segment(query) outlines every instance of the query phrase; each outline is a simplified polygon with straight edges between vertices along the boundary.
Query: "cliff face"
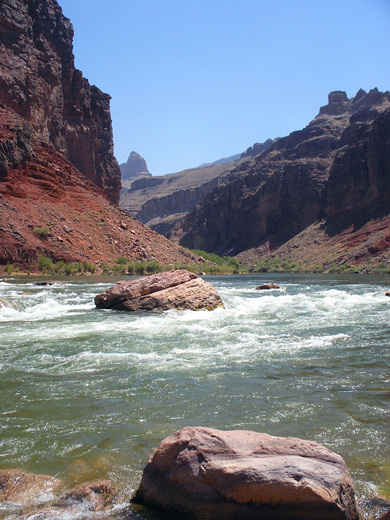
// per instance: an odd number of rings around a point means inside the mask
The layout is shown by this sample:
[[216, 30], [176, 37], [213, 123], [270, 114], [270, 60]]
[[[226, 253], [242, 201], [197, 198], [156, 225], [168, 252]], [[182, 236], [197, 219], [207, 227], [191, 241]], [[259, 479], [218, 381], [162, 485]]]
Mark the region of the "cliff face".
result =
[[263, 154], [241, 162], [224, 184], [210, 192], [201, 205], [192, 210], [177, 231], [181, 244], [193, 248], [203, 249], [221, 254], [237, 254], [249, 250], [253, 251], [252, 259], [276, 250], [306, 228], [317, 221], [338, 215], [338, 231], [342, 228], [346, 210], [365, 210], [368, 219], [375, 206], [386, 206], [389, 194], [389, 147], [388, 116], [390, 104], [390, 93], [382, 94], [375, 89], [367, 94], [360, 90], [354, 99], [348, 99], [344, 92], [330, 93], [328, 105], [321, 108], [319, 115], [305, 128], [277, 141]]
[[220, 184], [225, 177], [234, 169], [236, 163], [232, 162], [196, 168], [162, 176], [150, 177], [143, 177], [132, 181], [130, 189], [123, 189], [121, 193], [120, 206], [130, 214], [153, 229], [170, 237], [171, 230], [177, 222], [181, 221], [194, 205], [202, 201], [211, 190]]
[[46, 256], [55, 261], [86, 261], [100, 267], [105, 263], [113, 263], [119, 256], [134, 260], [157, 260], [163, 264], [184, 263], [197, 263], [199, 259], [130, 217], [107, 200], [99, 188], [86, 179], [81, 173], [23, 119], [10, 109], [0, 103], [0, 266], [10, 263], [23, 268], [36, 268], [38, 256]]
[[109, 103], [110, 97], [91, 85], [74, 66], [74, 59], [72, 51], [73, 28], [69, 20], [62, 15], [62, 11], [56, 0], [3, 0], [0, 4], [0, 101], [20, 115], [74, 165], [88, 179], [101, 188], [111, 201], [118, 202], [120, 187], [120, 170], [113, 153], [113, 139]]

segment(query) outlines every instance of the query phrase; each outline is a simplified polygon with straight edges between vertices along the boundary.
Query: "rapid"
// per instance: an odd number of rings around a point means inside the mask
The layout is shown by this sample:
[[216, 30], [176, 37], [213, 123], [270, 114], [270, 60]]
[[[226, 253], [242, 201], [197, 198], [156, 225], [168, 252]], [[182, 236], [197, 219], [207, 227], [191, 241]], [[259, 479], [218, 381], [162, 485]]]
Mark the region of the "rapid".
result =
[[[390, 277], [361, 275], [262, 275], [207, 277], [222, 297], [225, 308], [212, 311], [170, 311], [159, 314], [127, 313], [94, 309], [94, 296], [113, 285], [116, 281], [96, 277], [67, 279], [53, 285], [38, 286], [33, 278], [6, 279], [0, 281], [0, 468], [21, 468], [29, 472], [54, 475], [72, 485], [94, 478], [110, 478], [115, 484], [125, 503], [139, 483], [143, 468], [153, 451], [164, 437], [185, 426], [205, 426], [223, 429], [248, 429], [280, 436], [292, 436], [316, 441], [344, 456], [360, 495], [390, 494], [390, 376], [389, 365], [390, 299], [384, 295], [390, 284]], [[255, 286], [268, 281], [278, 282], [282, 290], [256, 291]], [[11, 514], [0, 510], [0, 518], [17, 518]], [[136, 518], [144, 518], [143, 513], [132, 511]]]

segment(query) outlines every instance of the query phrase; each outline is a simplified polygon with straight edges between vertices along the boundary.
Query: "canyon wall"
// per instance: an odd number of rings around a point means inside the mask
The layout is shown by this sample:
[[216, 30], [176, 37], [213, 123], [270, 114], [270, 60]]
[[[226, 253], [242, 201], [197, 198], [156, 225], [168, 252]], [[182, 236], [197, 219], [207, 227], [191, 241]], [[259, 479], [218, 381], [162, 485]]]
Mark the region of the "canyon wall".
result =
[[329, 104], [321, 108], [319, 114], [307, 127], [273, 143], [265, 153], [240, 163], [222, 185], [211, 191], [202, 203], [192, 210], [184, 220], [178, 233], [182, 245], [223, 254], [235, 255], [249, 249], [256, 249], [259, 256], [276, 249], [316, 221], [329, 217], [339, 212], [344, 214], [347, 207], [355, 205], [373, 208], [374, 201], [387, 200], [389, 183], [387, 117], [390, 104], [390, 93], [380, 93], [375, 89], [367, 93], [361, 90], [353, 99], [348, 99], [344, 92], [332, 92], [329, 96]]
[[33, 129], [37, 131], [73, 164], [88, 179], [101, 188], [112, 202], [118, 203], [121, 182], [119, 166], [113, 154], [113, 137], [110, 112], [110, 96], [91, 85], [75, 67], [72, 49], [73, 28], [69, 20], [63, 16], [61, 8], [55, 0], [3, 0], [0, 4], [0, 101], [12, 109], [30, 123]]

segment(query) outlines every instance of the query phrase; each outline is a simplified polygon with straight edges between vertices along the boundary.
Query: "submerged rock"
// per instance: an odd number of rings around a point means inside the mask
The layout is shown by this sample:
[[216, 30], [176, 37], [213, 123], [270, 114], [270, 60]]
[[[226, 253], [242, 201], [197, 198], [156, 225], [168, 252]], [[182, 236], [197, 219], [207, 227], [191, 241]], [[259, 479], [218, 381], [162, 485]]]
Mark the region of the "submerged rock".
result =
[[193, 519], [234, 520], [272, 520], [313, 519], [320, 520], [358, 520], [358, 515], [355, 500], [354, 486], [345, 463], [341, 457], [317, 443], [293, 438], [284, 438], [248, 431], [223, 431], [200, 427], [186, 427], [163, 440], [144, 470], [141, 484], [132, 501]]
[[168, 272], [160, 273], [135, 280], [118, 282], [117, 285], [96, 296], [95, 301], [96, 307], [102, 309], [112, 309], [126, 311], [163, 311], [171, 309], [188, 310], [214, 309], [223, 306], [222, 300], [212, 285], [187, 270], [173, 270]]
[[256, 286], [256, 290], [267, 290], [276, 289], [280, 289], [280, 286], [276, 283], [268, 283], [261, 285], [257, 287]]
[[89, 510], [98, 511], [105, 509], [113, 504], [115, 497], [115, 493], [111, 482], [106, 480], [96, 480], [94, 481], [86, 482], [68, 491], [63, 495], [62, 500], [59, 505], [62, 507], [66, 507], [76, 502], [87, 502]]
[[387, 291], [385, 294], [385, 296], [389, 296], [390, 298], [390, 291]]
[[99, 513], [112, 507], [115, 501], [115, 492], [110, 481], [104, 480], [98, 480], [87, 482], [67, 491], [58, 499], [59, 495], [63, 489], [63, 482], [51, 476], [33, 474], [17, 470], [2, 470], [0, 474], [0, 502], [6, 502], [14, 505], [16, 513], [21, 517], [28, 510], [28, 515], [23, 518], [34, 520], [56, 520], [60, 518], [77, 518], [81, 520], [93, 518], [91, 512]]
[[32, 503], [37, 504], [47, 502], [62, 485], [61, 481], [51, 476], [45, 475], [40, 475], [28, 473], [17, 469], [0, 470], [0, 502], [21, 502], [27, 504]]

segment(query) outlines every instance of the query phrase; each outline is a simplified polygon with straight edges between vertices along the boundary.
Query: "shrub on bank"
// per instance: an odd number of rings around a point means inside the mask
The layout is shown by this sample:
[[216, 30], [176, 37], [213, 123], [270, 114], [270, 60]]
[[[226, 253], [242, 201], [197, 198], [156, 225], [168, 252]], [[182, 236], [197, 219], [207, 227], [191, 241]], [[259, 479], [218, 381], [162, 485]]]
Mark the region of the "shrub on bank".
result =
[[39, 270], [45, 274], [60, 274], [71, 275], [89, 273], [93, 274], [95, 271], [95, 265], [92, 263], [84, 261], [85, 262], [74, 262], [66, 263], [62, 260], [55, 263], [49, 258], [41, 255], [38, 259], [38, 266]]
[[33, 231], [33, 233], [37, 235], [42, 238], [45, 238], [49, 236], [51, 231], [50, 228], [44, 227], [35, 227]]

